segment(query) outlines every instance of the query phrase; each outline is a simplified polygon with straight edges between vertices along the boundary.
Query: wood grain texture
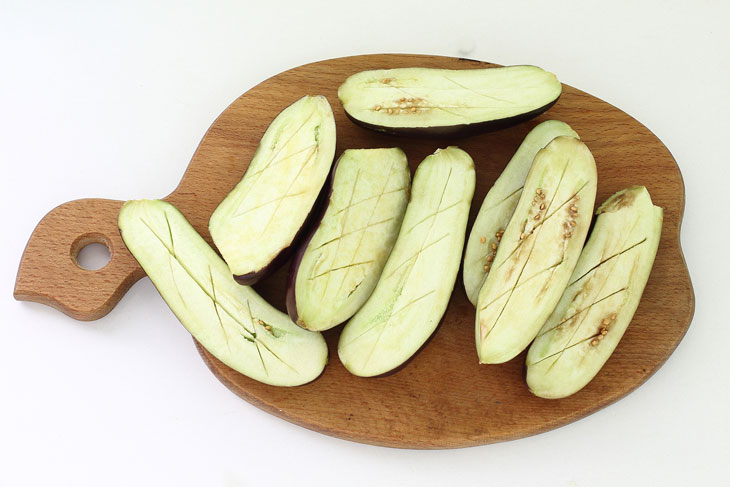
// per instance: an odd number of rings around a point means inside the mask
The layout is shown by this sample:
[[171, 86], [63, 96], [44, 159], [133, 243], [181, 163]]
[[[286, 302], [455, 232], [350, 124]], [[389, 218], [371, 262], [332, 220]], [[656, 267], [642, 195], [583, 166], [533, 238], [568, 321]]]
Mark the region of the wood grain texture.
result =
[[[638, 184], [647, 186], [655, 204], [664, 208], [664, 227], [655, 265], [635, 317], [618, 348], [596, 378], [580, 392], [563, 400], [546, 400], [531, 396], [523, 380], [524, 353], [504, 365], [478, 366], [474, 340], [474, 309], [465, 297], [460, 275], [448, 308], [437, 333], [413, 360], [395, 374], [374, 379], [351, 376], [338, 360], [336, 350], [340, 327], [324, 333], [330, 348], [330, 360], [323, 374], [314, 383], [294, 388], [278, 388], [258, 383], [229, 369], [198, 345], [201, 355], [216, 376], [236, 394], [268, 412], [309, 429], [358, 442], [402, 448], [454, 448], [510, 440], [550, 430], [583, 417], [618, 400], [646, 381], [668, 358], [688, 329], [694, 309], [694, 297], [679, 239], [684, 200], [683, 178], [668, 149], [644, 126], [620, 110], [588, 94], [566, 85], [558, 104], [537, 119], [498, 132], [461, 139], [405, 139], [372, 132], [350, 123], [336, 97], [337, 87], [349, 75], [362, 70], [414, 66], [463, 69], [491, 66], [477, 61], [431, 56], [399, 55], [374, 55], [335, 59], [302, 66], [269, 78], [239, 98], [221, 114], [204, 137], [178, 187], [166, 200], [176, 204], [208, 242], [207, 220], [217, 205], [242, 176], [268, 124], [284, 108], [305, 94], [326, 95], [334, 110], [338, 136], [336, 158], [347, 148], [402, 147], [412, 168], [437, 148], [458, 145], [473, 157], [477, 170], [477, 184], [469, 224], [469, 229], [485, 195], [527, 133], [543, 120], [558, 119], [572, 125], [593, 153], [598, 167], [598, 204], [620, 189]], [[49, 304], [78, 319], [96, 319], [108, 313], [129, 287], [144, 274], [124, 246], [116, 228], [116, 214], [122, 202], [107, 200], [79, 200], [62, 205], [48, 214], [35, 229], [22, 258], [15, 287], [16, 298]], [[84, 271], [74, 262], [78, 250], [89, 242], [102, 242], [111, 249], [111, 263], [96, 271]], [[273, 304], [283, 310], [287, 265], [255, 287]]]

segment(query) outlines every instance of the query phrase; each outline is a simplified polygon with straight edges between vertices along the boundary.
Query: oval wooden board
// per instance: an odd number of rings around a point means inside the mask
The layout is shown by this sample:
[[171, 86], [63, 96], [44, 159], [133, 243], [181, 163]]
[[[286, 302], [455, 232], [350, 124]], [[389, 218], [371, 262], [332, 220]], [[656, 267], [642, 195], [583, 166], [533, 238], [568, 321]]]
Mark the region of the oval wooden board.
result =
[[[413, 169], [437, 148], [458, 144], [474, 158], [478, 174], [469, 228], [486, 193], [530, 129], [542, 121], [554, 118], [569, 123], [593, 152], [598, 168], [598, 203], [625, 186], [646, 185], [655, 204], [664, 208], [664, 228], [655, 266], [631, 326], [608, 363], [587, 387], [565, 400], [546, 400], [531, 396], [523, 380], [524, 353], [504, 365], [478, 366], [473, 335], [474, 309], [466, 299], [460, 274], [448, 309], [435, 336], [409, 364], [391, 376], [364, 379], [349, 374], [339, 362], [336, 350], [340, 328], [324, 332], [331, 352], [324, 374], [311, 384], [294, 388], [277, 388], [255, 382], [225, 366], [198, 345], [202, 357], [218, 379], [239, 396], [270, 413], [307, 428], [352, 441], [402, 448], [457, 448], [520, 438], [568, 424], [615, 402], [643, 383], [664, 363], [686, 333], [694, 310], [694, 296], [678, 238], [684, 203], [683, 182], [677, 164], [665, 146], [644, 126], [617, 108], [567, 85], [558, 103], [538, 119], [498, 132], [461, 139], [405, 139], [371, 132], [353, 125], [346, 117], [337, 98], [337, 88], [349, 75], [362, 70], [414, 66], [465, 69], [492, 66], [478, 61], [432, 56], [400, 55], [372, 55], [334, 59], [298, 67], [270, 78], [241, 96], [221, 114], [204, 137], [177, 189], [165, 199], [177, 205], [208, 241], [207, 221], [213, 210], [243, 174], [268, 124], [281, 110], [305, 94], [325, 94], [333, 107], [337, 125], [337, 155], [348, 148], [402, 147]], [[48, 283], [48, 245], [67, 248], [47, 231], [51, 224], [39, 224], [24, 254], [16, 285], [16, 297], [50, 304], [79, 319], [94, 319], [104, 315], [143, 273], [114, 234], [116, 212], [122, 202], [106, 200], [82, 200], [64, 205], [45, 218], [55, 217], [57, 234], [83, 220], [85, 234], [66, 237], [73, 250], [81, 242], [99, 240], [112, 248], [112, 263], [95, 274], [72, 275], [74, 286], [87, 285], [86, 301], [60, 283]], [[273, 304], [283, 310], [287, 265], [255, 288]], [[78, 214], [93, 201], [96, 220], [88, 224], [89, 216]], [[80, 272], [70, 265], [62, 276]], [[105, 229], [94, 229], [103, 222]]]

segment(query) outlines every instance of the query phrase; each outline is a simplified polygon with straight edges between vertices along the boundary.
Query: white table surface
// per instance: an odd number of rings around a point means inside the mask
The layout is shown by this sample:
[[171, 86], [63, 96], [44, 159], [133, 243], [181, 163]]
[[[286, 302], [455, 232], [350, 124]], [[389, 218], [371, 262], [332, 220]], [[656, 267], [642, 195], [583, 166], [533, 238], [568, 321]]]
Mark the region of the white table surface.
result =
[[[137, 485], [521, 485], [528, 486], [719, 485], [730, 457], [730, 326], [724, 306], [729, 301], [727, 188], [730, 97], [730, 3], [723, 1], [426, 2], [275, 2], [173, 1], [53, 2], [3, 0], [0, 4], [0, 136], [2, 236], [0, 295], [0, 485], [108, 486]], [[687, 199], [681, 239], [696, 293], [696, 311], [689, 332], [665, 365], [643, 386], [619, 402], [587, 418], [545, 434], [506, 443], [448, 451], [395, 450], [353, 443], [311, 432], [264, 413], [233, 395], [212, 376], [194, 349], [193, 343], [146, 278], [134, 286], [109, 315], [93, 323], [77, 322], [46, 306], [12, 300], [12, 289], [19, 259], [32, 229], [48, 210], [66, 201], [84, 197], [123, 199], [164, 196], [176, 186], [205, 130], [232, 100], [259, 82], [283, 70], [326, 58], [377, 52], [402, 52], [462, 56], [505, 64], [535, 64], [558, 74], [561, 80], [614, 104], [648, 126], [671, 150], [684, 175]]]

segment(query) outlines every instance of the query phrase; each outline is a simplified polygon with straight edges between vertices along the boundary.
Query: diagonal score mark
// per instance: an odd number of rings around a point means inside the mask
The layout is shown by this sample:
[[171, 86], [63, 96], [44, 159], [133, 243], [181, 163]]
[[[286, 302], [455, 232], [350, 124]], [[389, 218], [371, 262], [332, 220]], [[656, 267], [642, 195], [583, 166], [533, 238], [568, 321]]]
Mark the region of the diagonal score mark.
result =
[[[289, 364], [280, 357], [265, 343], [258, 339], [256, 333], [249, 330], [224, 304], [217, 301], [200, 281], [194, 276], [192, 272], [177, 256], [172, 254], [171, 250], [165, 242], [146, 220], [140, 217], [140, 221], [147, 227], [155, 238], [162, 244], [165, 249], [175, 260], [178, 264], [208, 297], [213, 301], [233, 320], [240, 325], [243, 330], [251, 336], [242, 335], [245, 339], [253, 343], [259, 343], [270, 353], [277, 359], [293, 371], [299, 373], [296, 369]], [[249, 318], [253, 324], [253, 318], [250, 308], [250, 303], [246, 302], [249, 308]]]
[[[151, 225], [142, 218], [140, 219], [143, 223], [158, 240], [163, 246], [168, 253], [168, 254], [172, 256], [180, 267], [186, 272], [193, 282], [198, 285], [203, 292], [213, 301], [217, 301], [215, 299], [205, 286], [194, 276], [192, 272], [180, 259], [177, 255], [173, 254], [168, 246], [156, 231], [151, 226]], [[255, 337], [255, 334], [249, 330], [241, 323], [236, 318], [223, 304], [219, 302], [219, 306], [233, 319], [239, 323], [248, 333]]]
[[[531, 245], [527, 257], [523, 263], [515, 283], [511, 289], [503, 307], [501, 309], [492, 326], [482, 338], [482, 342], [487, 339], [490, 334], [497, 326], [502, 315], [509, 304], [512, 297], [520, 282], [523, 273], [530, 259], [536, 243], [541, 232], [545, 218], [537, 228], [537, 232], [534, 239], [531, 239]], [[568, 167], [570, 164], [570, 158], [566, 163], [556, 186], [555, 192], [552, 197], [548, 206], [548, 210], [551, 208], [558, 193]], [[481, 335], [481, 321], [480, 323], [480, 337]], [[558, 210], [550, 215], [550, 216], [554, 215]], [[534, 234], [535, 228], [533, 228], [532, 234]], [[511, 257], [512, 253], [507, 258]]]
[[[588, 182], [585, 182], [578, 190], [561, 204], [555, 211], [551, 213], [534, 225], [531, 233], [527, 234], [524, 240], [519, 240], [513, 250], [508, 254], [506, 258], [495, 267], [499, 268], [507, 262], [512, 256], [515, 253], [519, 250], [521, 246], [531, 238], [535, 231], [539, 229], [565, 206], [587, 186]], [[548, 210], [549, 210], [554, 200], [551, 200]], [[556, 194], [559, 188], [556, 190]], [[562, 182], [562, 175], [561, 180]]]
[[396, 315], [403, 311], [412, 305], [436, 292], [436, 290], [434, 289], [419, 297], [411, 301], [396, 311], [391, 314], [391, 318]]
[[[560, 261], [539, 271], [528, 277], [524, 280], [516, 284], [516, 288], [522, 287], [545, 272], [549, 272], [559, 266], [563, 263], [564, 259], [561, 259]], [[510, 292], [510, 289], [502, 293], [489, 302], [484, 307], [480, 308], [480, 312], [484, 311], [492, 305]]]
[[265, 167], [251, 174], [250, 177], [257, 176], [285, 161], [304, 152], [312, 149], [316, 150], [317, 146], [316, 143], [305, 147], [295, 152], [289, 154], [282, 158], [277, 160], [273, 160]]
[[412, 260], [422, 254], [424, 251], [438, 243], [442, 240], [450, 236], [450, 233], [448, 233], [438, 238], [432, 242], [423, 247], [403, 261], [386, 277], [389, 278], [394, 275], [397, 271], [407, 264]]
[[[382, 222], [374, 223], [371, 222], [374, 217], [382, 197], [386, 192], [395, 164], [395, 160], [392, 160], [384, 183], [381, 191], [378, 195], [374, 205], [373, 206], [365, 228], [370, 228]], [[353, 252], [350, 264], [352, 264], [358, 256], [361, 246], [365, 236], [366, 232], [363, 232], [360, 237], [354, 251]], [[335, 298], [339, 296], [353, 266], [349, 266], [346, 271], [335, 294]], [[348, 294], [348, 298], [362, 282], [362, 279]], [[392, 220], [393, 218], [384, 221], [386, 222]], [[348, 207], [353, 207], [351, 203]]]
[[[600, 294], [603, 289], [608, 283], [617, 265], [617, 259], [612, 259], [607, 261], [611, 267], [602, 282], [600, 282], [600, 286], [595, 294]], [[588, 316], [587, 312], [581, 319], [568, 340], [568, 344], [570, 344], [578, 333], [585, 322]], [[639, 222], [639, 218], [637, 218], [632, 226], [631, 230], [626, 238], [627, 240]], [[550, 369], [562, 356], [562, 350], [557, 359], [551, 364]], [[598, 277], [595, 274], [589, 278], [589, 281]], [[624, 241], [621, 246], [625, 246], [625, 239]], [[623, 256], [623, 253], [619, 254]]]
[[369, 229], [382, 224], [387, 223], [395, 219], [395, 217], [391, 217], [391, 218], [370, 224], [342, 234], [328, 241], [323, 243], [317, 247], [311, 250], [315, 251], [320, 249], [341, 239], [357, 233], [359, 232], [366, 231]]
[[[574, 347], [582, 344], [596, 337], [596, 335], [594, 335], [567, 346], [559, 351], [553, 353], [547, 356], [546, 356], [535, 362], [528, 364], [529, 366], [533, 366], [538, 364], [550, 358], [556, 356], [554, 355], [562, 354], [566, 351]], [[549, 367], [546, 373], [548, 373], [557, 362], [557, 358]]]
[[[512, 105], [515, 105], [515, 102], [508, 100], [502, 99], [484, 94], [477, 91], [462, 84], [457, 82], [449, 77], [444, 75], [443, 78], [448, 81], [467, 91], [475, 94], [475, 95], [483, 97], [488, 99], [505, 103]], [[489, 106], [485, 108], [494, 108]]]
[[516, 195], [518, 195], [524, 188], [524, 186], [521, 186], [515, 190], [498, 202], [491, 206], [482, 210], [480, 208], [480, 214], [482, 211], [486, 212], [490, 211], [500, 206], [512, 198]]
[[[571, 315], [564, 318], [566, 323], [582, 313], [589, 310], [594, 306], [618, 294], [627, 290], [626, 286], [600, 298], [594, 301], [588, 305], [576, 311]], [[536, 338], [538, 338], [551, 332], [557, 329], [557, 327], [564, 323], [559, 323], [539, 334]]]
[[[431, 290], [422, 296], [413, 300], [402, 307], [398, 311], [393, 312], [391, 307], [389, 318], [391, 318], [403, 311], [411, 305], [418, 301], [423, 299], [436, 292], [435, 290]], [[377, 324], [368, 328], [358, 335], [352, 338], [345, 346], [348, 346], [352, 343], [356, 341], [363, 336], [377, 328]], [[394, 308], [395, 299], [392, 304]]]
[[625, 253], [646, 242], [647, 238], [646, 237], [640, 241], [635, 243], [624, 249], [604, 259], [569, 284], [571, 286], [584, 278], [589, 274], [593, 272], [603, 265], [607, 262]]
[[188, 310], [187, 302], [183, 297], [175, 276], [173, 265], [173, 259], [172, 254], [168, 254], [168, 261], [170, 274], [172, 278], [173, 285], [177, 292], [179, 300], [182, 302], [184, 307]]
[[[267, 351], [278, 360], [288, 368], [298, 374], [299, 374], [299, 371], [295, 369], [295, 368], [285, 361], [268, 346], [264, 341], [260, 340], [256, 340], [256, 343], [259, 344]], [[263, 358], [262, 361], [263, 363]]]
[[[356, 193], [359, 180], [361, 173], [361, 169], [358, 168], [353, 185], [352, 191], [348, 203], [347, 208], [341, 221], [341, 233], [344, 233], [350, 212], [349, 208], [351, 208], [355, 193]], [[331, 263], [330, 269], [326, 272], [327, 278], [322, 295], [324, 297], [327, 293], [331, 278], [331, 271], [336, 270], [331, 267], [337, 265], [337, 257], [341, 247], [342, 240], [340, 237], [337, 242]], [[315, 275], [312, 279], [319, 277]]]
[[[317, 152], [316, 148], [308, 157], [306, 161], [301, 166], [296, 174], [291, 181], [285, 192], [285, 196], [289, 195], [289, 192], [297, 181], [299, 176], [314, 158], [314, 157]], [[267, 223], [264, 227], [262, 231], [259, 236], [260, 237], [264, 235], [271, 223], [271, 222], [275, 220], [278, 211], [284, 199], [285, 198], [281, 198], [277, 203], [276, 207], [272, 213]]]
[[[298, 133], [307, 123], [314, 115], [313, 111], [292, 134], [287, 140], [271, 157], [267, 162], [264, 168], [258, 172], [251, 174], [254, 178], [251, 184], [251, 187], [254, 187], [258, 181], [269, 168], [278, 155], [294, 138]], [[245, 202], [249, 193], [245, 194], [239, 204], [239, 212], [241, 207]], [[315, 148], [316, 153], [317, 148]]]
[[212, 272], [210, 265], [208, 265], [209, 276], [212, 292], [213, 298], [212, 302], [218, 321], [219, 325], [227, 346], [229, 353], [231, 353], [229, 338], [224, 326], [222, 320], [220, 313], [218, 309], [218, 304]]
[[374, 260], [368, 260], [370, 261], [365, 261], [346, 265], [333, 268], [331, 268], [319, 274], [308, 279], [313, 280], [318, 278], [329, 274], [336, 271], [345, 269], [357, 266], [365, 265], [374, 262]]
[[[603, 289], [608, 283], [617, 264], [617, 259], [609, 259], [607, 265], [611, 266], [608, 272], [598, 288], [596, 294], [600, 294]], [[588, 313], [585, 313], [573, 331], [567, 343], [570, 344], [581, 328], [587, 319]], [[637, 217], [626, 236], [624, 242], [622, 242], [621, 247], [625, 246], [628, 239], [633, 231], [639, 223], [639, 218]], [[567, 347], [565, 347], [560, 353], [557, 359], [550, 366], [549, 370], [553, 367], [562, 356], [562, 354]], [[595, 273], [589, 280], [596, 278]], [[623, 256], [623, 253], [619, 254]]]
[[406, 233], [410, 233], [418, 226], [431, 218], [435, 218], [439, 215], [457, 206], [462, 203], [462, 200], [459, 200], [454, 203], [427, 216], [422, 219], [410, 227]]
[[[353, 204], [343, 208], [334, 213], [335, 216], [352, 207], [357, 206], [373, 199], [377, 199], [379, 200], [382, 196], [386, 195], [400, 192], [404, 191], [408, 189], [407, 185], [406, 187], [397, 188], [393, 190], [388, 191], [384, 191], [376, 195], [370, 196], [354, 203]], [[388, 180], [387, 179], [383, 188], [387, 187]], [[375, 203], [377, 207], [379, 201]]]
[[[450, 232], [430, 244], [426, 245], [426, 243], [430, 237], [438, 217], [434, 217], [417, 253], [396, 267], [397, 271], [403, 264], [413, 260], [408, 270], [401, 278], [402, 284], [399, 289], [396, 298], [393, 302], [393, 307], [402, 294], [403, 288], [408, 280], [417, 262], [419, 257], [425, 249], [430, 247], [436, 243], [449, 236]], [[391, 306], [387, 319], [383, 322], [375, 342], [372, 347], [365, 361], [363, 367], [368, 364], [376, 349], [385, 330], [390, 323], [393, 315], [393, 309]], [[437, 207], [436, 216], [438, 214], [444, 199], [445, 194], [448, 188], [451, 176], [454, 168], [450, 167]], [[395, 272], [395, 270], [388, 275], [388, 277], [392, 276]], [[372, 327], [378, 326], [377, 323]]]
[[266, 375], [269, 376], [269, 374], [259, 346], [259, 342], [257, 341], [256, 340], [255, 344], [258, 355], [262, 365], [262, 367]]
[[305, 195], [308, 193], [306, 191], [302, 191], [302, 192], [290, 194], [286, 194], [278, 197], [250, 208], [242, 209], [241, 207], [240, 211], [232, 215], [232, 218], [237, 218], [244, 215], [274, 203], [277, 203], [284, 199], [289, 198]]
[[313, 111], [297, 128], [280, 148], [271, 157], [269, 164], [276, 159], [279, 153], [287, 147], [288, 145], [294, 138], [304, 127], [314, 115], [316, 113]]
[[173, 236], [168, 216], [166, 210], [164, 213], [165, 219], [168, 229], [168, 235], [169, 233], [171, 251], [168, 255], [168, 261], [170, 273], [172, 279], [173, 285], [177, 292], [179, 300], [182, 302], [184, 307], [188, 310], [187, 301], [183, 297], [179, 285], [175, 276], [173, 265], [173, 255], [176, 255]]

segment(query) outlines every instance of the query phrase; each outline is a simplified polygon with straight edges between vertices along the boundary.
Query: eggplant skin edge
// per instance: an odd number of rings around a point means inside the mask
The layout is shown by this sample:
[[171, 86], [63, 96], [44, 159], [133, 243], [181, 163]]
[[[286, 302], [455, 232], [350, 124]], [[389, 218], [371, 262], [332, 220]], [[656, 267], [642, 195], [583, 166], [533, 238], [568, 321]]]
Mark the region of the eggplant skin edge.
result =
[[445, 137], [465, 137], [504, 129], [532, 119], [547, 111], [559, 101], [562, 92], [554, 100], [543, 106], [533, 110], [510, 117], [466, 124], [422, 127], [391, 127], [367, 123], [356, 118], [345, 109], [345, 114], [353, 123], [364, 128], [391, 135], [418, 138]]
[[[330, 204], [334, 188], [334, 178], [342, 156], [341, 154], [332, 165], [330, 172], [312, 210], [305, 223], [298, 233], [294, 240], [292, 245], [281, 253], [291, 254], [295, 243], [299, 242], [293, 253], [289, 270], [286, 281], [286, 291], [285, 302], [287, 313], [293, 322], [299, 326], [306, 329], [303, 323], [299, 323], [296, 301], [295, 288], [298, 265], [322, 221]], [[281, 254], [274, 260], [278, 261]], [[282, 263], [277, 262], [277, 267]]]
[[304, 254], [316, 232], [326, 212], [332, 192], [332, 185], [328, 183], [329, 188], [327, 199], [326, 197], [327, 204], [321, 203], [317, 217], [312, 219], [312, 223], [309, 227], [309, 233], [303, 240], [295, 252], [292, 259], [286, 282], [286, 293], [285, 302], [287, 313], [294, 323], [303, 328], [307, 328], [304, 323], [299, 320], [298, 312], [296, 304], [296, 296], [295, 292], [297, 271], [300, 262]]
[[299, 230], [297, 232], [289, 245], [281, 250], [278, 255], [266, 265], [257, 271], [241, 275], [233, 275], [234, 280], [242, 285], [250, 286], [254, 285], [274, 272], [286, 262], [296, 249], [302, 248], [299, 244], [306, 235], [306, 241], [301, 243], [306, 246], [309, 240], [318, 226], [324, 214], [324, 202], [328, 197], [327, 184], [325, 184]]

